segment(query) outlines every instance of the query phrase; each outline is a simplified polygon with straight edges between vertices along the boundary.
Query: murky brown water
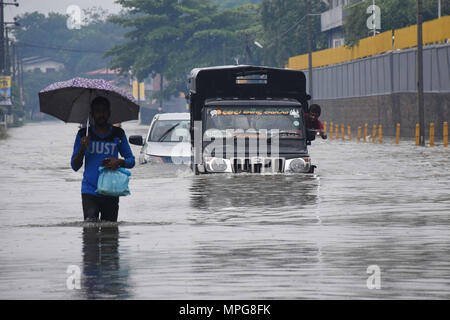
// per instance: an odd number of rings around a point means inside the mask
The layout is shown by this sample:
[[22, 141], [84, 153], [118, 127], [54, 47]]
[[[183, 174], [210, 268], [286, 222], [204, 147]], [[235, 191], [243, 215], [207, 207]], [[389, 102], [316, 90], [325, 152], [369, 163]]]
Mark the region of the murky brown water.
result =
[[[71, 171], [69, 162], [78, 125], [48, 122], [11, 129], [9, 139], [0, 141], [0, 299], [75, 299], [98, 298], [155, 299], [341, 299], [356, 298], [373, 299], [450, 298], [450, 170], [449, 153], [442, 148], [418, 148], [405, 141], [396, 147], [389, 139], [382, 145], [329, 141], [315, 141], [309, 151], [318, 169], [314, 176], [238, 176], [222, 175], [194, 176], [189, 169], [176, 166], [137, 165], [132, 171], [131, 196], [120, 199], [119, 224], [83, 225], [80, 193], [82, 173]], [[381, 271], [381, 289], [367, 289], [367, 269], [369, 265], [378, 265]], [[81, 288], [69, 290], [67, 284], [69, 266], [77, 266], [81, 272]], [[126, 122], [124, 128], [128, 135], [145, 133], [148, 127]], [[140, 148], [132, 146], [136, 157]]]

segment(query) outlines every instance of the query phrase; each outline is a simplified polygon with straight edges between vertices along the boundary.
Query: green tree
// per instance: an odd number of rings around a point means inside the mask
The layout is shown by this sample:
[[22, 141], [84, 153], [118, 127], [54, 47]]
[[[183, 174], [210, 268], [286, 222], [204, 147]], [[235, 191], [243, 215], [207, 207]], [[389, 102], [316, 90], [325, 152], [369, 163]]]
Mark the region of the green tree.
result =
[[235, 8], [241, 6], [243, 6], [249, 4], [253, 4], [258, 5], [263, 1], [261, 0], [214, 0], [215, 2], [219, 4], [221, 8], [229, 9], [230, 8]]
[[113, 57], [112, 64], [114, 68], [120, 68], [124, 73], [130, 71], [133, 75], [141, 79], [157, 73], [162, 74], [169, 82], [169, 86], [164, 89], [164, 97], [175, 95], [182, 91], [186, 91], [188, 73], [192, 68], [232, 62], [232, 57], [245, 48], [243, 35], [254, 31], [258, 24], [257, 17], [257, 7], [250, 5], [234, 9], [220, 10], [218, 6], [211, 1], [182, 0], [118, 0], [122, 6], [129, 9], [130, 16], [125, 18], [112, 18], [111, 21], [125, 27], [132, 28], [125, 35], [129, 41], [112, 49], [106, 54]]
[[[403, 28], [417, 23], [417, 0], [377, 0], [376, 3], [381, 9], [381, 32]], [[367, 8], [372, 3], [366, 2], [363, 2], [349, 7], [347, 16], [344, 28], [346, 45], [351, 47], [357, 44], [362, 38], [368, 37], [370, 32], [367, 28], [366, 23], [369, 16], [366, 12]], [[438, 4], [437, 0], [423, 0], [423, 14], [424, 22], [438, 18]], [[441, 9], [442, 15], [450, 15], [450, 1], [441, 1], [442, 5]]]
[[32, 116], [39, 108], [37, 93], [51, 82], [67, 80], [76, 77], [83, 77], [87, 71], [108, 67], [110, 63], [108, 58], [103, 57], [104, 52], [111, 47], [124, 41], [123, 35], [125, 31], [122, 27], [107, 21], [108, 13], [102, 10], [93, 8], [84, 11], [84, 23], [80, 29], [67, 29], [67, 16], [55, 13], [50, 13], [46, 16], [38, 12], [26, 13], [18, 17], [21, 26], [14, 28], [15, 45], [20, 59], [36, 56], [51, 58], [64, 64], [64, 70], [56, 72], [43, 73], [39, 71], [24, 73], [24, 93], [25, 103]]
[[[307, 0], [263, 0], [261, 6], [261, 20], [263, 32], [264, 52], [264, 64], [280, 67], [284, 67], [289, 57], [306, 53], [308, 52], [308, 45], [307, 12]], [[315, 51], [327, 48], [327, 42], [326, 35], [321, 32], [320, 16], [311, 16], [312, 44], [312, 50]], [[312, 1], [311, 13], [318, 14], [326, 10], [326, 5], [321, 1]]]

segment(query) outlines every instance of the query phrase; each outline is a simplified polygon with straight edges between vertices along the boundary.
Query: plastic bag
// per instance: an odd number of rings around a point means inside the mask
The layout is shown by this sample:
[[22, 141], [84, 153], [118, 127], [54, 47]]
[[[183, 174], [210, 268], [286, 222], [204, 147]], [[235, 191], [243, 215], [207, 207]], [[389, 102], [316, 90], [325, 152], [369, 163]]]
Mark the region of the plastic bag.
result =
[[121, 167], [115, 170], [107, 169], [100, 165], [99, 170], [100, 174], [98, 180], [97, 188], [96, 192], [103, 195], [110, 196], [125, 196], [130, 195], [130, 193], [128, 185], [131, 172]]

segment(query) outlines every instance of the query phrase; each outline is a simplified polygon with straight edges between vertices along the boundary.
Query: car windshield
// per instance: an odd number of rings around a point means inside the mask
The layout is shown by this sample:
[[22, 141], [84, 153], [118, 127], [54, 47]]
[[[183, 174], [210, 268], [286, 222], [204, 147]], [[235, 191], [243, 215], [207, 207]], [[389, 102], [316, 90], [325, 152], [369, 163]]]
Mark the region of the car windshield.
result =
[[227, 107], [210, 107], [206, 109], [206, 129], [205, 134], [212, 137], [244, 135], [249, 136], [264, 134], [266, 133], [271, 136], [279, 132], [280, 138], [292, 138], [296, 139], [303, 138], [303, 119], [301, 119], [301, 112], [299, 108], [295, 107]]
[[189, 130], [190, 120], [157, 120], [152, 127], [150, 134], [147, 141], [154, 142], [186, 142], [190, 141], [190, 135]]

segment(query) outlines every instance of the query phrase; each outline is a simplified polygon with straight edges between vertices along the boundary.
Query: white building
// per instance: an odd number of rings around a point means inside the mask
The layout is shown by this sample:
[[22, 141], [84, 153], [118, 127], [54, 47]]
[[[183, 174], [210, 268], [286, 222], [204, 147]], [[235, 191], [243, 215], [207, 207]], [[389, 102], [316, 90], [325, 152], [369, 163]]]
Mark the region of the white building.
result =
[[33, 56], [33, 57], [24, 58], [23, 61], [23, 68], [24, 72], [34, 71], [40, 68], [41, 72], [44, 72], [59, 71], [64, 68], [64, 64], [53, 59], [48, 57]]
[[332, 48], [344, 45], [344, 33], [343, 26], [345, 22], [347, 11], [344, 7], [356, 2], [361, 2], [361, 0], [329, 0], [327, 1], [330, 5], [330, 10], [327, 11], [321, 14], [321, 31], [327, 33], [328, 37], [328, 44], [329, 48]]

